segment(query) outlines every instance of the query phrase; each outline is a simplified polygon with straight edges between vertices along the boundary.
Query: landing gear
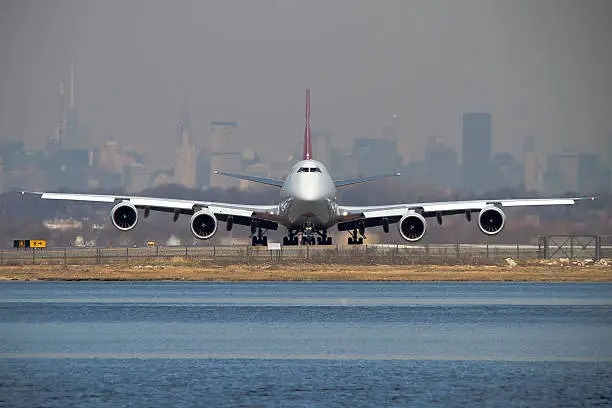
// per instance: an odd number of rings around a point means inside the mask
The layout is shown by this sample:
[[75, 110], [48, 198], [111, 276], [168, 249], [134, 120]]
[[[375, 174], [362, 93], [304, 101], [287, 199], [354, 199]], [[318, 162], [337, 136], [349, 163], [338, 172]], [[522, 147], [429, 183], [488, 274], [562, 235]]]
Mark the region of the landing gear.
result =
[[320, 245], [332, 245], [332, 239], [331, 237], [323, 236], [317, 238], [317, 244]]
[[332, 245], [332, 237], [329, 237], [326, 230], [321, 230], [317, 231], [310, 229], [305, 231], [301, 231], [301, 237], [299, 240], [298, 237], [299, 231], [290, 230], [288, 236], [283, 237], [283, 245], [286, 246], [309, 245]]
[[265, 236], [260, 237], [254, 236], [252, 238], [252, 246], [267, 246], [267, 237]]
[[268, 230], [262, 230], [262, 228], [255, 228], [251, 227], [252, 233], [252, 246], [267, 246], [268, 242], [267, 237], [265, 234]]
[[301, 245], [315, 245], [315, 237], [311, 236], [302, 236], [301, 241]]
[[351, 235], [348, 239], [348, 245], [359, 245], [363, 244], [365, 228], [359, 228], [359, 231], [356, 227], [353, 231], [349, 231], [350, 236]]
[[298, 237], [294, 235], [289, 235], [291, 236], [287, 236], [283, 237], [283, 246], [297, 246], [298, 244]]

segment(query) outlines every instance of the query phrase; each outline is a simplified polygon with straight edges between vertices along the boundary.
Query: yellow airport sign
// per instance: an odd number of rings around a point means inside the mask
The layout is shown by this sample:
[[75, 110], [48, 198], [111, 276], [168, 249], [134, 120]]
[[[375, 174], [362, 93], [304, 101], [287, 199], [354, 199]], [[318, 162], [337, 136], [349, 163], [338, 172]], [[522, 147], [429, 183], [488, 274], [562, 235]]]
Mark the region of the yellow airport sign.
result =
[[47, 246], [47, 244], [46, 240], [30, 240], [30, 247], [33, 248], [46, 248]]
[[47, 244], [46, 240], [14, 240], [13, 243], [13, 247], [16, 248], [46, 248]]

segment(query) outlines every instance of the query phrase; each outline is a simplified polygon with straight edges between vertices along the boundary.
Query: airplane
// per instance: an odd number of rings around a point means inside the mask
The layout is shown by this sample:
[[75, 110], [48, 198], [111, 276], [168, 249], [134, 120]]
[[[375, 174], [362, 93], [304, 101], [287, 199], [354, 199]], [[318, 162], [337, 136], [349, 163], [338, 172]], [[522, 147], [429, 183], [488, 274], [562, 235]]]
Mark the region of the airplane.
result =
[[262, 205], [252, 205], [164, 198], [115, 195], [105, 195], [18, 191], [22, 194], [33, 194], [45, 199], [109, 203], [114, 205], [110, 211], [110, 218], [113, 225], [121, 231], [130, 231], [138, 224], [140, 210], [146, 219], [151, 211], [172, 212], [175, 223], [181, 214], [190, 216], [189, 226], [194, 237], [201, 240], [211, 239], [218, 230], [219, 223], [224, 221], [227, 231], [231, 231], [234, 225], [250, 226], [252, 246], [267, 246], [267, 232], [282, 226], [287, 230], [282, 245], [332, 245], [332, 238], [327, 232], [334, 226], [340, 231], [348, 231], [348, 245], [364, 244], [366, 228], [382, 227], [383, 232], [388, 233], [391, 224], [398, 224], [399, 235], [407, 242], [417, 242], [427, 234], [427, 218], [435, 218], [440, 225], [444, 216], [463, 214], [469, 222], [475, 212], [479, 229], [486, 235], [495, 235], [501, 232], [506, 222], [505, 208], [533, 206], [573, 205], [578, 201], [596, 197], [517, 199], [504, 199], [411, 203], [403, 203], [373, 206], [348, 206], [337, 203], [337, 188], [401, 175], [396, 173], [334, 181], [324, 164], [314, 159], [312, 146], [310, 116], [310, 90], [306, 89], [306, 122], [304, 136], [303, 158], [291, 168], [286, 180], [279, 180], [217, 171], [213, 174], [274, 186], [280, 188], [280, 200], [278, 204]]

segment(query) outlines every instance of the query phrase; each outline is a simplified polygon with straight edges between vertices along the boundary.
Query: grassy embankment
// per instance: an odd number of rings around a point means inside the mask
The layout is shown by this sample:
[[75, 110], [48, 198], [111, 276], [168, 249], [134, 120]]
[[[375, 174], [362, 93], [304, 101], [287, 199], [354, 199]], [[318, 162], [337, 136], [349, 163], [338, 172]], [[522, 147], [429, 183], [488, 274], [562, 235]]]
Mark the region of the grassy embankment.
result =
[[593, 263], [587, 265], [578, 262], [561, 264], [544, 261], [523, 262], [516, 266], [500, 265], [341, 265], [327, 265], [303, 263], [289, 264], [246, 265], [242, 264], [216, 265], [175, 258], [161, 262], [129, 263], [118, 263], [103, 265], [42, 265], [4, 266], [0, 267], [0, 280], [42, 280], [57, 281], [80, 280], [141, 281], [164, 280], [207, 281], [537, 281], [560, 282], [568, 281], [583, 282], [612, 282], [612, 267], [607, 264]]

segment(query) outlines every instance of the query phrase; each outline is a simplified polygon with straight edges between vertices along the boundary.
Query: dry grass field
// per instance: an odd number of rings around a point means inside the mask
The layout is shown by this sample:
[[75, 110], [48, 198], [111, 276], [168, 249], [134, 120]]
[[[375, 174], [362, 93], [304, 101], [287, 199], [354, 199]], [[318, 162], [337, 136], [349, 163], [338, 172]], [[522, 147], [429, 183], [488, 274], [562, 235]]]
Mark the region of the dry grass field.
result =
[[0, 280], [22, 280], [71, 281], [80, 280], [119, 281], [142, 281], [165, 280], [194, 281], [516, 281], [577, 282], [612, 282], [612, 265], [597, 263], [553, 263], [541, 261], [525, 262], [515, 266], [501, 265], [366, 265], [312, 264], [308, 263], [248, 265], [244, 264], [216, 264], [188, 261], [179, 257], [159, 261], [135, 263], [114, 263], [103, 265], [38, 265], [4, 266], [0, 267]]

